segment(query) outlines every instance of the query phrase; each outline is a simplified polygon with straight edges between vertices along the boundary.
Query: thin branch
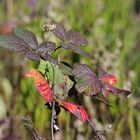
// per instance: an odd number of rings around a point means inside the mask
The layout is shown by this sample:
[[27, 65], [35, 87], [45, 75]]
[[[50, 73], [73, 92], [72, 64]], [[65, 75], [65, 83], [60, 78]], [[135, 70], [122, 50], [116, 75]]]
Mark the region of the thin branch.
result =
[[45, 140], [45, 138], [40, 135], [36, 130], [33, 125], [33, 123], [30, 118], [29, 116], [25, 116], [23, 119], [23, 122], [25, 127], [30, 133], [34, 139], [35, 140]]
[[[52, 104], [52, 109], [51, 122], [51, 134], [52, 140], [56, 140], [54, 138], [54, 122], [55, 108], [55, 101], [53, 101]], [[53, 71], [53, 77], [52, 90], [54, 92], [52, 92], [54, 96], [55, 92], [54, 94], [55, 90], [55, 86], [54, 88], [55, 82], [55, 72], [54, 67], [52, 63], [50, 63], [52, 67]]]
[[52, 110], [51, 123], [51, 134], [52, 140], [56, 140], [54, 138], [54, 127], [53, 129], [54, 125], [54, 118], [55, 106], [55, 101], [53, 101], [52, 104]]
[[54, 52], [55, 52], [62, 47], [60, 46], [58, 46], [55, 50], [54, 48]]
[[91, 120], [88, 120], [89, 125], [91, 126], [93, 130], [96, 135], [96, 136], [98, 139], [99, 140], [104, 140], [99, 133], [99, 129], [98, 131], [94, 124]]

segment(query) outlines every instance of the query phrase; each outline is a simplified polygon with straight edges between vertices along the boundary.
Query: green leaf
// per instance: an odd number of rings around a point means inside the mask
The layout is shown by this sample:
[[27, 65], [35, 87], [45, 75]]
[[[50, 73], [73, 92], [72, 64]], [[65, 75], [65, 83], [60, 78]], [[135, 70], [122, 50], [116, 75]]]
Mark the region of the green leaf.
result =
[[50, 86], [54, 85], [54, 94], [60, 98], [64, 98], [66, 97], [69, 90], [73, 85], [73, 83], [69, 78], [68, 76], [64, 75], [62, 70], [59, 67], [59, 65], [55, 65], [51, 63], [48, 61], [41, 60], [39, 65], [38, 70], [40, 72], [44, 75], [48, 82], [49, 82]]
[[60, 62], [59, 66], [62, 71], [65, 75], [72, 75], [72, 69], [68, 63], [64, 62]]

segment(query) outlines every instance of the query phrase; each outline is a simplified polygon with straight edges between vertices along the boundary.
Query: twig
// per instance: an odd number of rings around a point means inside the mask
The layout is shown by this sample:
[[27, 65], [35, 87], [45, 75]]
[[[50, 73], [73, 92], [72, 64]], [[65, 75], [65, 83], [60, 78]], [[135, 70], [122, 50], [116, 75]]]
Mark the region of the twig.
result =
[[99, 133], [99, 129], [98, 131], [97, 129], [91, 120], [88, 120], [89, 125], [91, 126], [98, 139], [99, 140], [104, 140]]
[[[52, 104], [52, 110], [51, 123], [51, 134], [52, 140], [56, 140], [54, 138], [54, 122], [55, 108], [55, 101], [53, 101]], [[53, 71], [53, 77], [52, 90], [54, 92], [52, 92], [54, 96], [55, 92], [54, 94], [55, 88], [54, 90], [55, 77], [55, 72], [53, 64], [51, 62], [51, 64]]]
[[60, 46], [58, 46], [55, 50], [54, 48], [54, 52], [55, 52], [62, 47]]
[[54, 140], [54, 127], [53, 129], [54, 125], [54, 118], [55, 106], [55, 101], [53, 101], [52, 104], [52, 110], [51, 123], [51, 134], [52, 140]]
[[46, 138], [42, 137], [41, 136], [36, 130], [34, 127], [32, 122], [29, 116], [25, 116], [23, 119], [23, 122], [25, 127], [31, 134], [35, 140], [46, 140], [44, 139]]

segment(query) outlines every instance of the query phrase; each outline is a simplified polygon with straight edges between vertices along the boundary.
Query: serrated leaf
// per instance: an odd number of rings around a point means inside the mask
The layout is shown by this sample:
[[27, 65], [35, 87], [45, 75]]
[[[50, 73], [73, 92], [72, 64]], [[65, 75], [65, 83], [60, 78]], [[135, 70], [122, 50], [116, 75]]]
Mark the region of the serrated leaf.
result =
[[63, 98], [63, 96], [67, 96], [67, 94], [70, 88], [72, 87], [73, 83], [67, 76], [64, 76], [61, 70], [58, 65], [56, 65], [52, 64], [48, 61], [41, 60], [39, 65], [38, 69], [42, 74], [46, 75], [46, 76], [50, 83], [50, 85], [52, 85], [54, 81], [54, 93], [61, 98]]
[[75, 116], [80, 120], [85, 123], [89, 118], [87, 113], [83, 107], [74, 103], [68, 102], [64, 100], [63, 99], [62, 103], [65, 108], [71, 113]]
[[54, 49], [55, 51], [56, 45], [54, 42], [48, 41], [49, 42], [45, 42], [40, 45], [39, 46], [38, 51], [43, 53], [48, 52], [49, 53], [53, 51]]
[[0, 47], [8, 49], [22, 53], [23, 53], [29, 50], [29, 45], [23, 40], [16, 36], [12, 34], [8, 35], [1, 35], [0, 38]]
[[58, 65], [55, 65], [55, 93], [59, 96], [61, 97], [59, 98], [63, 97], [61, 98], [66, 98], [67, 95], [69, 90], [73, 85], [73, 83], [69, 78], [68, 76], [65, 76], [61, 70]]
[[45, 61], [41, 59], [38, 67], [38, 71], [42, 73], [43, 75], [47, 76], [47, 78], [51, 85], [52, 85], [53, 79], [53, 69], [51, 63], [49, 61]]
[[34, 78], [35, 82], [36, 85], [40, 93], [45, 100], [50, 103], [51, 102], [53, 101], [53, 94], [51, 89], [47, 82], [44, 78], [37, 70], [33, 69], [34, 70], [29, 70], [31, 71], [27, 72], [25, 76], [27, 77], [31, 77]]
[[40, 56], [34, 52], [30, 51], [29, 51], [27, 52], [26, 52], [25, 56], [29, 59], [39, 61], [40, 60]]
[[40, 56], [41, 58], [46, 61], [49, 61], [55, 65], [59, 62], [58, 61], [56, 58], [54, 58], [50, 55], [46, 53], [47, 54], [41, 55]]
[[64, 41], [66, 42], [61, 42], [61, 44], [62, 48], [66, 49], [70, 49], [76, 53], [80, 54], [88, 58], [93, 59], [93, 57], [87, 52], [83, 50], [77, 46], [76, 46], [68, 41]]
[[52, 31], [54, 35], [63, 41], [66, 40], [66, 30], [62, 24], [56, 23], [55, 24], [56, 26]]
[[38, 45], [37, 39], [36, 38], [33, 32], [30, 31], [26, 29], [20, 28], [14, 28], [14, 34], [25, 41], [28, 45], [29, 46], [33, 49], [37, 49]]
[[87, 65], [83, 64], [79, 64], [75, 65], [73, 70], [72, 73], [75, 77], [78, 84], [79, 85], [75, 87], [79, 88], [76, 90], [83, 92], [83, 91], [87, 91], [89, 87], [91, 90], [89, 91], [91, 92], [86, 94], [90, 95], [94, 95], [98, 94], [101, 90], [101, 86], [102, 86], [100, 81], [99, 81], [97, 76], [96, 75]]
[[105, 86], [108, 91], [116, 95], [121, 94], [121, 93], [125, 95], [127, 98], [132, 92], [131, 91], [117, 88], [110, 85], [107, 85]]
[[67, 50], [68, 49], [72, 49], [70, 48], [74, 46], [68, 41], [63, 41], [65, 42], [61, 42], [61, 47]]
[[80, 54], [88, 58], [93, 59], [93, 58], [90, 54], [83, 50], [78, 47], [76, 47], [72, 46], [74, 47], [70, 46], [71, 50], [72, 50], [76, 53]]
[[68, 63], [64, 62], [60, 62], [59, 65], [60, 68], [65, 75], [71, 75], [72, 69], [70, 65]]
[[70, 43], [74, 45], [72, 46], [83, 46], [88, 44], [88, 42], [79, 32], [71, 30], [70, 29], [67, 33], [67, 41], [68, 39]]
[[116, 77], [115, 76], [108, 73], [100, 67], [99, 68], [98, 70], [99, 80], [103, 81], [105, 84], [111, 84], [112, 85], [116, 83], [117, 81]]

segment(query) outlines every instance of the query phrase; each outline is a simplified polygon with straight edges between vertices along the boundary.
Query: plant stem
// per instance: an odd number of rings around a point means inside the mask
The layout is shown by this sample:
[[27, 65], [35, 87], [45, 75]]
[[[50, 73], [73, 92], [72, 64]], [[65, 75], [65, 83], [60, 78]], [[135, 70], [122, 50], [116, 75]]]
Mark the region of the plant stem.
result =
[[51, 134], [52, 140], [54, 140], [54, 128], [53, 130], [54, 122], [54, 115], [55, 109], [54, 111], [55, 107], [55, 101], [53, 101], [52, 104], [52, 110], [51, 123]]
[[[51, 123], [51, 134], [52, 140], [55, 140], [54, 135], [54, 127], [53, 129], [54, 125], [54, 121], [55, 109], [55, 101], [53, 101], [52, 104], [52, 110]], [[55, 84], [55, 72], [53, 64], [51, 62], [51, 64], [53, 71], [53, 77], [52, 90], [54, 92], [52, 92], [54, 96], [55, 92], [54, 94], [55, 90], [55, 86], [54, 88]]]
[[53, 51], [55, 52], [62, 47], [60, 46], [59, 46]]
[[88, 120], [89, 125], [91, 126], [98, 139], [99, 140], [104, 140], [99, 133], [99, 129], [98, 131], [97, 129], [91, 120]]
[[30, 117], [29, 116], [25, 116], [23, 119], [23, 122], [25, 127], [31, 134], [34, 139], [35, 140], [45, 140], [45, 138], [40, 135], [36, 130], [33, 125], [33, 122], [32, 122]]

